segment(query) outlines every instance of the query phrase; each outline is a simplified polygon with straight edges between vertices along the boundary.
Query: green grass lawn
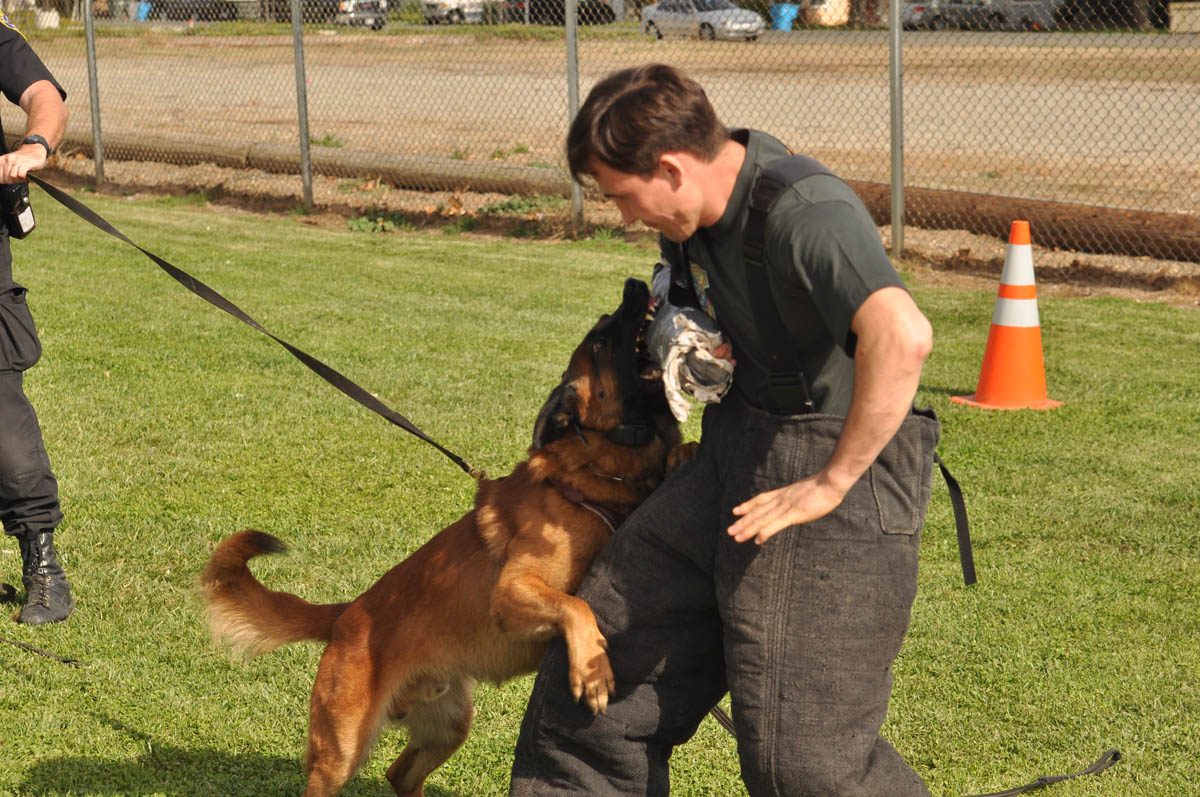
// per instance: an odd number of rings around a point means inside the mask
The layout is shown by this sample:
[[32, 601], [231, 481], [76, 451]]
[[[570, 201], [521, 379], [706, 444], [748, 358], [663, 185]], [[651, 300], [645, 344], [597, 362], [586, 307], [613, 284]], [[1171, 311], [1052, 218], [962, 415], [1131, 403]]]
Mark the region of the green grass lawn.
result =
[[[343, 397], [267, 338], [192, 296], [140, 254], [77, 219], [36, 191], [39, 230], [14, 246], [16, 279], [28, 287], [46, 353], [26, 378], [60, 482], [66, 519], [57, 538], [79, 605], [69, 623], [35, 630], [4, 621], [0, 635], [88, 663], [75, 669], [0, 643], [0, 795], [267, 795], [300, 793], [308, 694], [320, 648], [294, 645], [241, 666], [210, 644], [194, 583], [216, 541], [250, 525], [284, 538], [293, 549], [256, 567], [265, 583], [319, 602], [350, 598], [469, 506], [473, 482], [436, 451]], [[943, 416], [942, 454], [965, 488], [974, 528], [980, 584], [962, 587], [947, 492], [936, 477], [911, 634], [899, 660], [887, 735], [941, 796], [992, 791], [1086, 766], [1108, 747], [1120, 747], [1126, 759], [1102, 775], [1052, 787], [1054, 795], [1185, 795], [1200, 781], [1200, 610], [1200, 465], [1195, 450], [1200, 414], [1200, 314], [1159, 305], [1100, 299], [1042, 299], [1041, 308], [1050, 395], [1066, 404], [1054, 412], [997, 413], [960, 407], [948, 399], [974, 389], [995, 293], [927, 287], [916, 280], [913, 292], [934, 323], [936, 343], [919, 398]], [[467, 460], [500, 476], [524, 455], [538, 408], [560, 375], [570, 350], [598, 315], [617, 306], [623, 276], [647, 276], [654, 252], [615, 241], [547, 243], [411, 232], [372, 235], [312, 227], [301, 217], [249, 217], [178, 199], [124, 201], [87, 194], [82, 197], [128, 235], [221, 291], [272, 331], [347, 374]], [[430, 779], [430, 797], [503, 794], [530, 677], [479, 687], [475, 728], [466, 746]], [[674, 758], [675, 794], [742, 794], [732, 738], [708, 719]], [[383, 773], [403, 742], [389, 730], [346, 795], [391, 795]], [[17, 545], [2, 541], [0, 579], [19, 582]]]

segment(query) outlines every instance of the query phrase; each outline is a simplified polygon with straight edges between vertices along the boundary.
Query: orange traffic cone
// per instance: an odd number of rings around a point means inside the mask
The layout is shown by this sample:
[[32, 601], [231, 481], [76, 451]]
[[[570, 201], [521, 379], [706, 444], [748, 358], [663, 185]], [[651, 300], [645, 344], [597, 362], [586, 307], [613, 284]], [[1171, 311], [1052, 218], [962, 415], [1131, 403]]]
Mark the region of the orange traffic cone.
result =
[[950, 401], [971, 406], [992, 409], [1048, 409], [1061, 406], [1061, 402], [1048, 399], [1047, 394], [1029, 227], [1028, 221], [1013, 221], [998, 294], [976, 392], [970, 396], [953, 396]]

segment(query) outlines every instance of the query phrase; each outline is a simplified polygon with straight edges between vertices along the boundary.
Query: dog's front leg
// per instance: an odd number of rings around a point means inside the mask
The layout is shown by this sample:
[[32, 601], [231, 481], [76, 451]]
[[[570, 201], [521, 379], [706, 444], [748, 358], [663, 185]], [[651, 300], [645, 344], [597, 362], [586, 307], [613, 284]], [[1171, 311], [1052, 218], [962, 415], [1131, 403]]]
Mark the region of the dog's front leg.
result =
[[491, 614], [503, 632], [532, 639], [559, 633], [565, 638], [569, 656], [569, 680], [572, 693], [577, 700], [583, 699], [595, 714], [604, 713], [615, 684], [612, 670], [605, 652], [607, 645], [590, 608], [583, 600], [553, 588], [547, 583], [543, 569], [555, 565], [545, 560], [514, 556], [510, 549], [509, 560], [502, 570], [491, 599]]

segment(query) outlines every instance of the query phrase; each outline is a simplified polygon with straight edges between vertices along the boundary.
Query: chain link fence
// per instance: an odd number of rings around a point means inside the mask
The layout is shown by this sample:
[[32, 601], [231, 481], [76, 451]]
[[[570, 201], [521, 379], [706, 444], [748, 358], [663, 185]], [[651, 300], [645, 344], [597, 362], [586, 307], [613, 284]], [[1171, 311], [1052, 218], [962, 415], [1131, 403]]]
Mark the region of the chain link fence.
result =
[[[901, 4], [904, 223], [1004, 235], [1012, 218], [1031, 218], [1042, 241], [1081, 250], [1200, 262], [1200, 32], [1200, 4], [1139, 0], [936, 0]], [[302, 86], [307, 97], [308, 145], [313, 172], [349, 178], [378, 177], [400, 188], [565, 195], [570, 191], [561, 150], [569, 118], [568, 40], [564, 0], [426, 0], [389, 5], [380, 0], [304, 0]], [[803, 4], [735, 0], [578, 0], [578, 97], [613, 69], [655, 61], [675, 64], [702, 82], [726, 124], [763, 129], [824, 162], [855, 186], [882, 225], [888, 223], [892, 176], [888, 6], [874, 0], [808, 0]], [[96, 60], [103, 158], [184, 164], [207, 163], [298, 175], [302, 163], [293, 39], [279, 0], [96, 0]], [[70, 146], [93, 155], [87, 68], [79, 2], [60, 1], [58, 31], [38, 30], [46, 11], [12, 11], [41, 56], [70, 93]]]

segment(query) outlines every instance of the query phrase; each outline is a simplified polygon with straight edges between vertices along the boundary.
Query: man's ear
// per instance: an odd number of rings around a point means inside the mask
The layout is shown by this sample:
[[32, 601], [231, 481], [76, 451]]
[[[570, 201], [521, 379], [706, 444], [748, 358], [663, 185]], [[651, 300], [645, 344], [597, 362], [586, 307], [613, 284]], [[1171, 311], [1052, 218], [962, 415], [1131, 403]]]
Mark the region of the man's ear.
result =
[[684, 165], [680, 158], [674, 152], [666, 152], [661, 155], [659, 161], [659, 172], [669, 183], [672, 189], [675, 190], [679, 188], [682, 181], [684, 170]]

